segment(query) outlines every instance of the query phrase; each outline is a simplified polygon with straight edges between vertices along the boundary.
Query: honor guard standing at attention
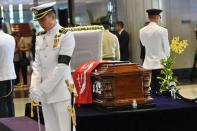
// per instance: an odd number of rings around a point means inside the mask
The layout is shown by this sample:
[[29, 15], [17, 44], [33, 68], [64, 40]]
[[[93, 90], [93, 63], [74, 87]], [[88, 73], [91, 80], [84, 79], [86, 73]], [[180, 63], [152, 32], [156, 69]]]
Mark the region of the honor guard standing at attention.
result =
[[140, 39], [142, 43], [142, 44], [145, 48], [146, 52], [145, 55], [145, 59], [143, 65], [144, 68], [147, 69], [152, 70], [151, 87], [151, 93], [152, 95], [156, 95], [160, 94], [160, 85], [158, 80], [157, 77], [161, 75], [161, 70], [163, 67], [160, 62], [161, 62], [161, 60], [165, 58], [169, 55], [170, 55], [170, 49], [168, 35], [168, 30], [160, 26], [159, 27], [160, 17], [160, 13], [163, 11], [159, 9], [149, 9], [147, 11], [149, 18], [150, 22], [147, 26], [143, 27], [140, 31]]
[[13, 98], [13, 85], [12, 81], [17, 78], [16, 77], [13, 60], [14, 60], [15, 42], [15, 41], [14, 37], [8, 34], [4, 33], [4, 32], [2, 29], [3, 25], [2, 24], [2, 19], [4, 18], [0, 18], [0, 118], [3, 117], [13, 117], [15, 116], [15, 112]]
[[34, 15], [34, 19], [38, 21], [41, 26], [44, 30], [44, 31], [37, 34], [36, 39], [36, 47], [35, 60], [33, 66], [33, 71], [30, 90], [30, 98], [35, 102], [41, 102], [44, 116], [45, 126], [46, 131], [71, 131], [71, 114], [69, 110], [71, 106], [71, 96], [68, 88], [68, 84], [64, 81], [68, 81], [73, 84], [70, 67], [69, 65], [75, 46], [75, 42], [73, 33], [68, 31], [64, 28], [59, 25], [56, 21], [56, 13], [54, 8], [55, 2], [54, 2], [32, 7], [32, 10]]

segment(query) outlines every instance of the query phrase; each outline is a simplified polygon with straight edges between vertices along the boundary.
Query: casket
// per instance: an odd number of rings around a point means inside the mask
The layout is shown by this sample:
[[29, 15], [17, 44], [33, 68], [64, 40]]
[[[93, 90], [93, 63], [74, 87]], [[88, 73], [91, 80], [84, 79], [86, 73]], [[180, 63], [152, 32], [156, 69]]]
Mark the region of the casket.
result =
[[112, 63], [102, 64], [97, 67], [91, 74], [91, 78], [93, 90], [93, 100], [94, 104], [99, 105], [105, 107], [116, 107], [132, 105], [133, 102], [136, 101], [138, 105], [142, 105], [153, 104], [153, 100], [150, 95], [149, 91], [150, 71], [143, 69], [140, 65], [131, 63], [127, 63], [123, 62], [124, 63], [117, 62], [119, 63]]

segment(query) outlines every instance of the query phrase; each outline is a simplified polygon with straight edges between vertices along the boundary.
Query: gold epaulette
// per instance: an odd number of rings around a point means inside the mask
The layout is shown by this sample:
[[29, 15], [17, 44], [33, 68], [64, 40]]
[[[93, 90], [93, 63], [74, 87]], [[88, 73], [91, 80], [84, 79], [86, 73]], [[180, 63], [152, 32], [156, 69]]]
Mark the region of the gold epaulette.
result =
[[61, 28], [60, 30], [59, 28], [59, 33], [61, 33], [65, 34], [69, 31], [65, 28]]
[[46, 34], [46, 31], [42, 31], [40, 33], [39, 31], [36, 35], [38, 36], [41, 35]]

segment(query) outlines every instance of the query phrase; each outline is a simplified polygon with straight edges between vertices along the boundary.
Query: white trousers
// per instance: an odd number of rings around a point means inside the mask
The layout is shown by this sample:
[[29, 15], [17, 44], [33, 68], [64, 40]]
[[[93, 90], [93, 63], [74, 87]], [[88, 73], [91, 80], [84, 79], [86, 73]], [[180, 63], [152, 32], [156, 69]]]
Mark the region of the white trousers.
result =
[[[69, 100], [65, 101], [56, 103], [49, 104], [43, 103], [42, 105], [44, 118], [45, 124], [45, 131], [71, 131], [71, 115], [68, 111], [68, 106], [70, 106], [71, 101]], [[75, 131], [75, 130], [76, 129], [72, 130]]]

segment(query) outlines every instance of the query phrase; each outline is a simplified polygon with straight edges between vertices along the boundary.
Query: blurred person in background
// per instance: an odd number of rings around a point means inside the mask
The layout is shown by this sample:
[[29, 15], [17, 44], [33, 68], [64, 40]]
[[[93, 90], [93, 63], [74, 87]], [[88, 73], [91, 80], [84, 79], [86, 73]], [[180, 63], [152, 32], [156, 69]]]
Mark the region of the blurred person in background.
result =
[[118, 37], [120, 48], [120, 56], [121, 56], [120, 60], [123, 61], [129, 61], [129, 36], [128, 32], [124, 29], [124, 23], [121, 21], [117, 21], [115, 25], [115, 29], [117, 37]]
[[[19, 33], [14, 33], [13, 35], [15, 39], [16, 43], [15, 52], [14, 58], [15, 70], [17, 77], [16, 82], [15, 80], [15, 85], [19, 86], [23, 85], [26, 86], [27, 84], [27, 68], [29, 64], [30, 66], [31, 54], [31, 48], [32, 48], [31, 44], [26, 42], [24, 36], [23, 38], [22, 33], [18, 32]], [[21, 82], [20, 74], [20, 70], [21, 70], [22, 78], [23, 82]]]
[[20, 34], [14, 33], [11, 35], [14, 36], [16, 45], [15, 47], [14, 58], [14, 62], [15, 72], [17, 77], [15, 81], [15, 85], [19, 86], [20, 84], [20, 77], [19, 73], [20, 69], [20, 55], [19, 50], [20, 52], [19, 48], [18, 43], [19, 45], [20, 37], [21, 37]]
[[32, 47], [31, 52], [32, 50], [32, 58], [34, 62], [35, 58], [35, 50], [36, 36], [36, 29], [33, 28], [32, 31], [32, 40], [31, 41]]
[[107, 21], [103, 21], [102, 20], [101, 25], [103, 25], [104, 29], [103, 33], [102, 46], [103, 60], [107, 60], [118, 61], [120, 60], [120, 53], [119, 44], [117, 36], [112, 33], [109, 31], [110, 25], [111, 24]]

